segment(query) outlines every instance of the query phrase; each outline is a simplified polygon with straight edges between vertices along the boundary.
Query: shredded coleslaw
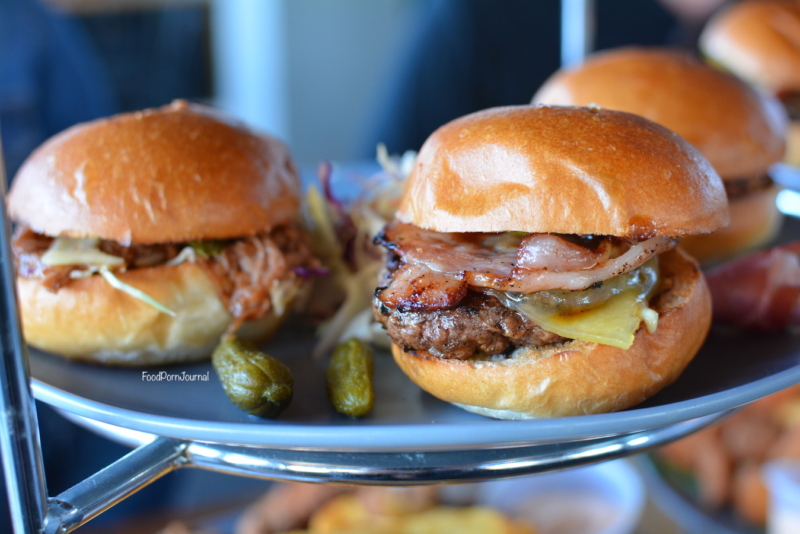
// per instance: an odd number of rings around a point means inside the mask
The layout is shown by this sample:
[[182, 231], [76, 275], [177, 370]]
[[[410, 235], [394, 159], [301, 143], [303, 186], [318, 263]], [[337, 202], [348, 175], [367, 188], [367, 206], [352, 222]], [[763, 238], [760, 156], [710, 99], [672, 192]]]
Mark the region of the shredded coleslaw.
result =
[[307, 227], [311, 237], [313, 252], [330, 270], [329, 283], [344, 295], [344, 299], [334, 315], [319, 328], [317, 345], [314, 350], [314, 358], [320, 358], [329, 353], [337, 343], [352, 337], [381, 346], [389, 346], [389, 341], [383, 329], [372, 321], [371, 308], [372, 297], [383, 262], [383, 253], [372, 242], [373, 238], [395, 214], [405, 179], [412, 169], [416, 156], [416, 152], [407, 152], [401, 157], [389, 156], [386, 146], [379, 144], [377, 150], [377, 160], [383, 169], [364, 181], [361, 196], [347, 206], [334, 196], [331, 189], [332, 166], [326, 162], [319, 168], [320, 188], [311, 185], [306, 196]]

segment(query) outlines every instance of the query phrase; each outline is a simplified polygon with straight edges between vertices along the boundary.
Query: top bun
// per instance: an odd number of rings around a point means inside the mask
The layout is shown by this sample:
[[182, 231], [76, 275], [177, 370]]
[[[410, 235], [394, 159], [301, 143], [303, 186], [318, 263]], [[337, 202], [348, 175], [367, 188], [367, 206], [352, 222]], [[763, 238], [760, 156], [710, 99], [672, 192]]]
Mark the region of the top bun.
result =
[[441, 232], [495, 232], [512, 231], [645, 237], [660, 235], [678, 236], [711, 232], [729, 221], [724, 186], [715, 171], [696, 149], [674, 133], [643, 118], [631, 114], [595, 108], [518, 106], [488, 109], [455, 120], [439, 128], [424, 143], [408, 181], [397, 216], [401, 221]]
[[687, 53], [664, 49], [630, 47], [593, 54], [582, 65], [556, 72], [534, 95], [532, 102], [555, 105], [594, 105], [641, 115], [675, 132], [695, 146], [709, 161], [724, 180], [761, 176], [770, 165], [782, 159], [785, 149], [786, 115], [777, 100], [760, 94], [736, 77], [713, 68]]
[[208, 107], [177, 101], [165, 107], [120, 115], [74, 126], [49, 139], [27, 159], [16, 176], [9, 194], [9, 213], [14, 220], [46, 235], [70, 237], [98, 237], [124, 243], [157, 243], [241, 237], [265, 231], [292, 219], [299, 207], [299, 181], [297, 172], [286, 147], [278, 140], [252, 131]]
[[751, 83], [775, 93], [786, 91], [800, 91], [800, 2], [796, 0], [747, 0], [733, 4], [715, 15], [709, 22], [700, 37], [700, 48], [707, 57]]

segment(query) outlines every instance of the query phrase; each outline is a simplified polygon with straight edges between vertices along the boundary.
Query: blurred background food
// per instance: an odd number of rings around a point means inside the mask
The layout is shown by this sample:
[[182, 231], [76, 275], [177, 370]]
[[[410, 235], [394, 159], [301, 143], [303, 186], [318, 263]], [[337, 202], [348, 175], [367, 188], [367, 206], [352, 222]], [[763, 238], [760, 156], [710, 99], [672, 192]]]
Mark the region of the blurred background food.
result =
[[786, 244], [759, 251], [718, 266], [708, 272], [707, 277], [714, 305], [714, 320], [718, 323], [740, 329], [768, 333], [778, 333], [786, 330], [796, 332], [800, 322], [800, 242], [793, 241]]
[[[500, 481], [459, 486], [365, 487], [322, 486], [299, 483], [279, 483], [235, 517], [235, 534], [320, 533], [426, 533], [569, 534], [624, 534], [633, 532], [643, 511], [644, 501], [641, 478], [628, 462], [618, 461], [595, 466]], [[197, 528], [197, 524], [186, 523], [187, 527]]]
[[[261, 2], [249, 0], [91, 0], [3, 0], [0, 4], [0, 96], [3, 136], [11, 175], [30, 150], [51, 135], [79, 121], [164, 104], [175, 98], [209, 101], [288, 142], [297, 160], [314, 165], [323, 159], [344, 160], [374, 157], [376, 143], [383, 140], [393, 155], [416, 149], [436, 127], [454, 118], [487, 107], [528, 102], [530, 95], [559, 65], [559, 0], [509, 0], [500, 10], [488, 0], [385, 0], [381, 2], [304, 0]], [[597, 49], [629, 44], [693, 46], [703, 18], [720, 0], [705, 0], [687, 8], [678, 0], [620, 0], [602, 3], [597, 11]]]
[[624, 47], [590, 54], [581, 65], [562, 68], [546, 81], [533, 96], [532, 102], [556, 105], [595, 105], [641, 115], [673, 131], [694, 145], [708, 160], [723, 179], [730, 207], [730, 224], [708, 235], [688, 236], [681, 241], [681, 246], [702, 263], [707, 264], [727, 259], [766, 245], [776, 237], [783, 220], [774, 200], [779, 191], [768, 174], [770, 166], [782, 160], [785, 152], [785, 138], [788, 119], [777, 99], [761, 94], [733, 75], [713, 68], [691, 53], [660, 47]]
[[762, 464], [768, 460], [789, 458], [800, 460], [800, 384], [757, 401], [745, 407], [726, 421], [662, 448], [654, 456], [663, 476], [675, 486], [709, 510], [721, 511], [730, 506], [741, 519], [755, 526], [764, 526], [768, 511], [768, 494], [761, 473]]
[[792, 120], [788, 138], [789, 143], [785, 161], [793, 165], [800, 165], [800, 45], [800, 3], [796, 0], [743, 0], [718, 11], [708, 23], [700, 36], [700, 48], [705, 57], [715, 66], [729, 71], [763, 91], [777, 96], [783, 103]]

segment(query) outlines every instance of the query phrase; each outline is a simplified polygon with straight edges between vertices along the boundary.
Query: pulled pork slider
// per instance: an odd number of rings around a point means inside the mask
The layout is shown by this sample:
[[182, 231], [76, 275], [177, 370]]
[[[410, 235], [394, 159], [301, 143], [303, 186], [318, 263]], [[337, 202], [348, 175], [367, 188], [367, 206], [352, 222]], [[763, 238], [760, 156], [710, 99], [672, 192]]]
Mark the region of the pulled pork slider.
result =
[[695, 354], [707, 334], [711, 316], [709, 292], [695, 261], [675, 246], [679, 236], [711, 232], [728, 221], [724, 185], [708, 162], [687, 142], [662, 127], [632, 114], [594, 108], [524, 106], [489, 109], [457, 119], [435, 131], [422, 147], [396, 216], [375, 239], [389, 250], [383, 282], [374, 295], [374, 317], [387, 328], [396, 362], [413, 381], [435, 396], [480, 414], [509, 419], [550, 417], [615, 411], [635, 405], [674, 381]]
[[747, 0], [734, 3], [722, 10], [709, 21], [701, 35], [699, 45], [702, 52], [710, 62], [733, 73], [761, 90], [777, 96], [784, 105], [791, 119], [785, 162], [800, 167], [800, 0]]
[[287, 149], [280, 141], [251, 131], [210, 108], [178, 101], [171, 105], [77, 125], [49, 139], [28, 158], [13, 181], [8, 201], [9, 213], [17, 225], [13, 246], [18, 268], [18, 291], [25, 338], [32, 346], [70, 358], [119, 365], [165, 364], [207, 358], [223, 334], [240, 330], [246, 337], [265, 338], [277, 327], [300, 286], [303, 270], [315, 266], [304, 237], [293, 221], [299, 205], [299, 178]]
[[556, 105], [594, 105], [641, 115], [673, 131], [691, 143], [707, 158], [724, 182], [730, 205], [730, 225], [708, 236], [686, 238], [681, 245], [703, 264], [723, 260], [763, 245], [772, 240], [780, 229], [782, 218], [775, 201], [778, 189], [767, 174], [768, 168], [784, 156], [786, 118], [778, 102], [771, 97], [761, 95], [737, 78], [713, 68], [684, 52], [653, 48], [621, 48], [591, 55], [581, 66], [561, 70], [551, 76], [533, 97], [533, 102]]

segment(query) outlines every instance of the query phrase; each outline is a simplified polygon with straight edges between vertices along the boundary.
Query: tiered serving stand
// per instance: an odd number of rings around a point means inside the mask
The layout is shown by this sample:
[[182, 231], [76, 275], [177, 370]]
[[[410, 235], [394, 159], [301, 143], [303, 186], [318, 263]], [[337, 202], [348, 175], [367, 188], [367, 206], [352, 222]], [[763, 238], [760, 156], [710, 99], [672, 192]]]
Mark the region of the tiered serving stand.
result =
[[[23, 340], [17, 306], [14, 263], [10, 248], [11, 226], [5, 211], [5, 186], [0, 193], [0, 340], [3, 358], [0, 370], [0, 407], [5, 431], [0, 433], [0, 444], [13, 524], [16, 533], [68, 533], [161, 476], [179, 468], [195, 467], [250, 477], [329, 483], [389, 485], [429, 484], [474, 481], [557, 469], [626, 456], [681, 437], [711, 423], [725, 414], [713, 414], [645, 431], [587, 437], [564, 441], [526, 437], [487, 446], [470, 446], [469, 438], [450, 449], [439, 431], [440, 442], [406, 440], [402, 446], [358, 444], [359, 427], [346, 423], [339, 428], [325, 423], [313, 425], [264, 426], [248, 421], [233, 424], [233, 428], [251, 428], [249, 435], [225, 442], [197, 440], [204, 430], [202, 421], [149, 416], [142, 423], [133, 411], [107, 410], [108, 406], [37, 380], [31, 383], [30, 358], [44, 371], [54, 365], [78, 366], [77, 372], [99, 372], [96, 368], [74, 364], [28, 349]], [[33, 391], [39, 398], [56, 406], [66, 417], [103, 435], [137, 447], [134, 451], [58, 496], [48, 496]], [[413, 426], [394, 427], [390, 424], [368, 428], [374, 439], [376, 434], [427, 431]], [[134, 429], [164, 423], [166, 437]], [[216, 422], [209, 425], [229, 429], [231, 424]], [[470, 430], [468, 425], [456, 423], [457, 430]], [[311, 446], [302, 446], [306, 430]], [[252, 444], [276, 442], [274, 447]], [[251, 445], [232, 444], [243, 440]], [[94, 419], [79, 414], [93, 414]]]
[[[495, 421], [464, 413], [419, 393], [414, 402], [415, 413], [354, 422], [333, 414], [315, 418], [316, 401], [296, 400], [307, 409], [275, 422], [264, 422], [239, 414], [222, 413], [206, 419], [191, 412], [191, 406], [205, 401], [226, 403], [217, 382], [211, 381], [192, 404], [163, 412], [129, 398], [116, 398], [133, 379], [122, 370], [82, 367], [32, 350], [30, 354], [21, 334], [16, 297], [14, 265], [10, 247], [11, 226], [5, 211], [5, 179], [0, 192], [0, 338], [4, 360], [0, 372], [0, 406], [5, 432], [0, 433], [0, 441], [14, 529], [19, 533], [67, 533], [158, 478], [178, 468], [193, 467], [244, 476], [323, 483], [402, 485], [468, 482], [554, 470], [623, 457], [675, 440], [725, 417], [735, 407], [800, 381], [800, 352], [790, 340], [777, 347], [780, 356], [741, 372], [753, 374], [745, 379], [723, 369], [714, 387], [691, 381], [682, 389], [699, 390], [690, 395], [673, 395], [628, 412], [545, 421]], [[73, 421], [110, 438], [136, 447], [132, 452], [57, 497], [48, 496], [33, 393]], [[573, 64], [589, 49], [593, 32], [593, 2], [589, 0], [562, 0], [562, 62]], [[93, 388], [75, 376], [83, 374], [110, 385], [105, 390]], [[309, 345], [308, 335], [289, 336], [289, 343]], [[175, 396], [158, 399], [153, 402], [177, 403]], [[309, 376], [317, 373], [310, 364]], [[4, 169], [0, 158], [0, 179]]]

